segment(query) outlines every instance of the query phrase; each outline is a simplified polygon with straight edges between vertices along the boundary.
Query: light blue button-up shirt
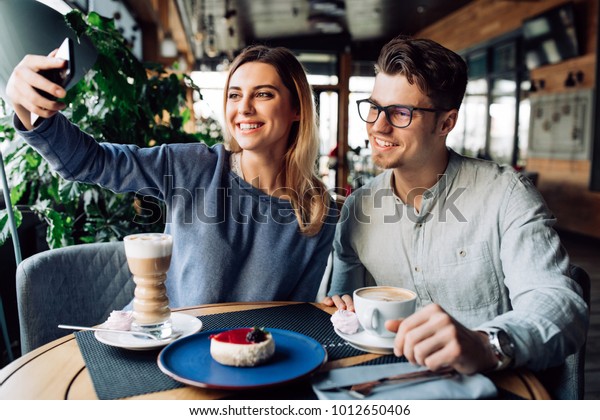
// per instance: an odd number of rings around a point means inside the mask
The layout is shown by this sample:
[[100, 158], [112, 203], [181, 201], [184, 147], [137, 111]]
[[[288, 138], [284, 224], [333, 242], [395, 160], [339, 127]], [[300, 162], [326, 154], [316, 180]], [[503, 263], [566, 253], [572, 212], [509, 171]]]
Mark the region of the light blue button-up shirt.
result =
[[553, 227], [555, 220], [540, 194], [527, 178], [507, 166], [462, 156], [450, 150], [450, 159], [445, 173], [434, 186], [424, 193], [420, 212], [405, 204], [395, 195], [391, 186], [392, 170], [387, 170], [349, 197], [343, 207], [334, 242], [333, 278], [329, 295], [352, 293], [355, 289], [368, 285], [390, 285], [408, 288], [417, 292], [419, 308], [435, 301], [466, 327], [483, 330], [499, 327], [509, 333], [515, 344], [515, 366], [525, 366], [537, 370], [562, 363], [566, 356], [577, 351], [584, 342], [590, 316], [578, 285], [568, 277], [569, 259]]

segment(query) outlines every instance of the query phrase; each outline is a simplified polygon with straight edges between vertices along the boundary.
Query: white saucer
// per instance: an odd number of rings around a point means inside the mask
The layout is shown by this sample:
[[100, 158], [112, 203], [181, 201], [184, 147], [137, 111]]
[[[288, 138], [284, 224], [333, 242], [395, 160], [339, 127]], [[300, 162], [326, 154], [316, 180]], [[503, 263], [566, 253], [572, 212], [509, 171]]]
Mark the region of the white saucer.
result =
[[[158, 341], [150, 338], [145, 338], [133, 335], [95, 331], [95, 338], [99, 341], [107, 345], [133, 350], [148, 350], [162, 347], [176, 340], [174, 339], [166, 339]], [[201, 330], [202, 326], [202, 321], [192, 315], [177, 313], [171, 313], [172, 329], [183, 334], [176, 339], [193, 334]]]
[[339, 331], [338, 329], [334, 328], [335, 333], [340, 337], [346, 341], [353, 347], [359, 350], [371, 353], [382, 354], [393, 354], [393, 348], [394, 338], [383, 338], [375, 336], [365, 331], [364, 329], [360, 328], [358, 332], [354, 334], [346, 334]]

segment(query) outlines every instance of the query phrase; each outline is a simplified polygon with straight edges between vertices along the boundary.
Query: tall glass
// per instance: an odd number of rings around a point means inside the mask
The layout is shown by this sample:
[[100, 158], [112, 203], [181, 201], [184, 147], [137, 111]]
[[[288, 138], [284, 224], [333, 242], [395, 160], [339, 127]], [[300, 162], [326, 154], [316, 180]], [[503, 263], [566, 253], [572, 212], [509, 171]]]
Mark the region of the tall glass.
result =
[[167, 272], [170, 265], [172, 250], [172, 235], [160, 233], [146, 233], [126, 236], [124, 240], [125, 251], [129, 268], [133, 275], [133, 279], [136, 284], [133, 303], [133, 318], [132, 329], [150, 333], [160, 338], [166, 338], [172, 335], [171, 313], [166, 288]]

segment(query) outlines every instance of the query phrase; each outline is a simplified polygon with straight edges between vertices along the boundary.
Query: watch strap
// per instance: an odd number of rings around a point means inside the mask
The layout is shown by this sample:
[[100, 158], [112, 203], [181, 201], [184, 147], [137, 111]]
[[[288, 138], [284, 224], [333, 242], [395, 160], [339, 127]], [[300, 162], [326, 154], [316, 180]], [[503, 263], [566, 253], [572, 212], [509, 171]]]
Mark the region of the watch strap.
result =
[[506, 332], [501, 329], [489, 329], [491, 330], [484, 331], [488, 337], [490, 347], [497, 359], [497, 363], [493, 370], [502, 370], [511, 366], [514, 359], [514, 345]]

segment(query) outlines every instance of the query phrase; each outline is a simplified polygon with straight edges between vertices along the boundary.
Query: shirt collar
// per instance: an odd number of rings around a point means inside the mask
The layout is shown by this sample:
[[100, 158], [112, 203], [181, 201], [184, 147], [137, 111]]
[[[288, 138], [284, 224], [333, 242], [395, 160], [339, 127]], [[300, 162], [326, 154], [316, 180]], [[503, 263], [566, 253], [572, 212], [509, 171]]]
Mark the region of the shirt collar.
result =
[[448, 163], [445, 171], [439, 178], [438, 182], [427, 191], [424, 195], [424, 199], [429, 199], [435, 197], [439, 197], [452, 183], [459, 171], [461, 164], [461, 156], [454, 151], [448, 147], [449, 156]]
[[[449, 157], [448, 163], [446, 169], [443, 174], [440, 175], [438, 182], [425, 192], [423, 197], [425, 201], [432, 198], [440, 196], [452, 183], [459, 171], [461, 164], [461, 155], [457, 154], [454, 150], [448, 147]], [[391, 191], [393, 196], [397, 198], [392, 183], [392, 176], [393, 170], [387, 170], [385, 177], [385, 183]]]

